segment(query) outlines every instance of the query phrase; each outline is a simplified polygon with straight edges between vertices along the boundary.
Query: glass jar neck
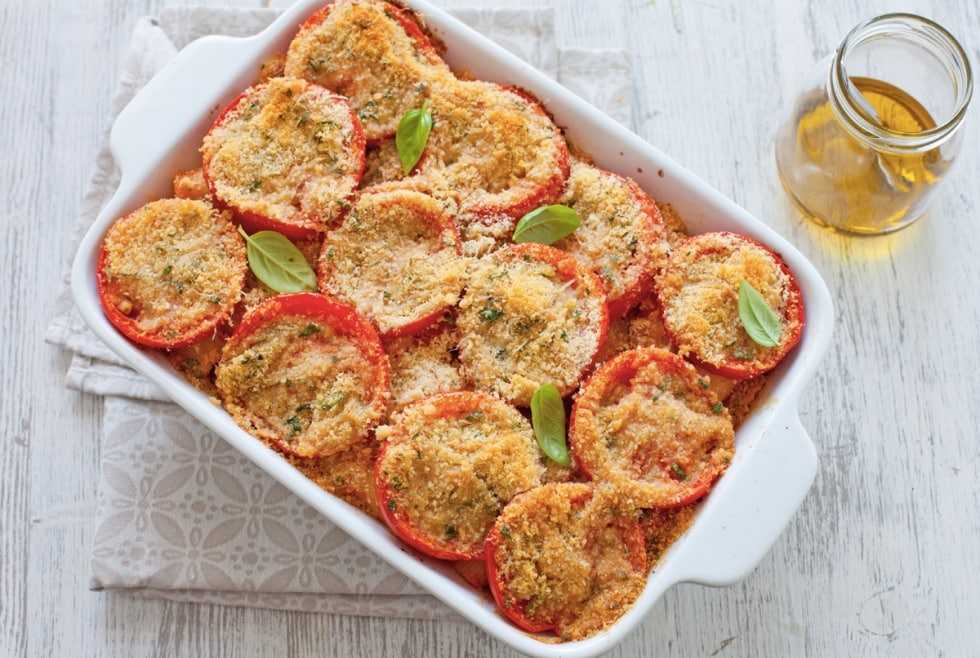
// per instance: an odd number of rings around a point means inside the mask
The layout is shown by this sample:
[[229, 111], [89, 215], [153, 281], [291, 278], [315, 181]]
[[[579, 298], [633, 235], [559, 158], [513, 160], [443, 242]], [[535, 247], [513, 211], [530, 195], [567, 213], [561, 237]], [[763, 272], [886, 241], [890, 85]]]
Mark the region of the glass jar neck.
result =
[[[908, 14], [887, 14], [860, 23], [845, 37], [832, 57], [828, 72], [827, 91], [831, 106], [842, 126], [857, 139], [878, 149], [913, 152], [928, 150], [937, 147], [951, 138], [963, 120], [972, 97], [973, 81], [969, 60], [961, 45], [942, 27], [928, 19]], [[858, 80], [881, 86], [903, 96], [931, 120], [930, 124], [916, 130], [900, 130], [886, 121], [859, 88]], [[901, 67], [902, 58], [933, 68], [935, 75], [948, 76], [949, 98], [937, 104], [935, 110], [927, 110], [918, 103], [935, 99], [920, 97], [916, 89], [905, 89], [900, 79], [890, 80], [889, 68]]]

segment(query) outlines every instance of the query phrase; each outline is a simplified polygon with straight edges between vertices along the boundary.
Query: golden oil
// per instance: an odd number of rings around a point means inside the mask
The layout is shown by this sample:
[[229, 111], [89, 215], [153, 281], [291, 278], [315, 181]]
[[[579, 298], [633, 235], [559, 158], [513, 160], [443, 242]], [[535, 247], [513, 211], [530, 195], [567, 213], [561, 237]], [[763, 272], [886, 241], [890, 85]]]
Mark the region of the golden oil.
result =
[[[802, 107], [797, 118], [786, 127], [794, 134], [781, 136], [782, 145], [780, 173], [795, 202], [803, 212], [819, 223], [855, 233], [881, 233], [902, 224], [909, 215], [918, 215], [924, 208], [920, 207], [928, 200], [930, 188], [938, 183], [947, 167], [939, 146], [923, 152], [891, 152], [862, 143], [842, 125], [828, 98], [817, 95], [816, 102]], [[849, 80], [867, 102], [883, 128], [899, 134], [916, 134], [936, 127], [935, 122], [919, 102], [897, 87], [875, 79], [856, 77]]]
[[854, 28], [835, 53], [815, 69], [776, 137], [776, 158], [780, 177], [792, 200], [805, 215], [820, 224], [848, 233], [873, 234], [887, 233], [908, 225], [924, 212], [960, 150], [961, 135], [958, 129], [972, 95], [972, 75], [964, 52], [949, 34], [928, 20], [905, 14], [891, 14], [866, 21]]

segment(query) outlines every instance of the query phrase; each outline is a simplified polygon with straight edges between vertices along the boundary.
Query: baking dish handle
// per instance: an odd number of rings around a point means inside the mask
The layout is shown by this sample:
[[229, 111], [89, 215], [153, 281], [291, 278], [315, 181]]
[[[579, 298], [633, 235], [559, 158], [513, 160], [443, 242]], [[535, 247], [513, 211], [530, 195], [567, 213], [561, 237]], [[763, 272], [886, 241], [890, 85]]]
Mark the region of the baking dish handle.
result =
[[[745, 451], [753, 453], [750, 460], [738, 453], [729, 471], [739, 470], [738, 477], [722, 478], [700, 511], [698, 521], [678, 546], [677, 561], [669, 563], [669, 578], [675, 582], [691, 582], [714, 586], [730, 585], [744, 578], [759, 564], [801, 505], [815, 478], [818, 462], [814, 447], [800, 421], [796, 404], [783, 404], [769, 420], [758, 441]], [[746, 427], [747, 435], [759, 430]]]

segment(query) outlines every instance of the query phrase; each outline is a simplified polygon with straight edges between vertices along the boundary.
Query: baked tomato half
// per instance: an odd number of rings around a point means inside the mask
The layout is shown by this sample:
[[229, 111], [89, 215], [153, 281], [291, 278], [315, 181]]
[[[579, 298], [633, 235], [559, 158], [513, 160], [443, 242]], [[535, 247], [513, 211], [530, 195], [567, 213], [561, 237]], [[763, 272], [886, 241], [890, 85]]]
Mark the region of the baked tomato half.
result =
[[570, 235], [556, 242], [554, 246], [569, 252], [593, 270], [603, 283], [611, 318], [621, 317], [640, 302], [652, 289], [653, 273], [662, 267], [668, 252], [663, 221], [656, 203], [633, 180], [580, 161], [572, 164], [567, 182], [559, 203], [572, 208], [579, 216], [582, 224]]
[[676, 354], [656, 348], [625, 351], [601, 366], [583, 385], [574, 402], [570, 421], [569, 441], [576, 465], [586, 476], [615, 486], [638, 508], [674, 507], [691, 503], [704, 495], [727, 468], [734, 454], [734, 429], [730, 415], [694, 367]]
[[464, 372], [477, 389], [495, 393], [521, 407], [528, 407], [532, 395], [542, 384], [553, 384], [564, 397], [575, 390], [604, 342], [608, 328], [608, 313], [602, 284], [594, 273], [569, 254], [551, 246], [529, 242], [506, 247], [483, 257], [469, 269], [467, 285], [459, 305], [457, 324], [460, 335], [459, 356]]
[[204, 176], [216, 204], [231, 210], [249, 233], [272, 229], [294, 240], [314, 237], [340, 218], [349, 206], [362, 175], [365, 161], [365, 141], [360, 123], [346, 99], [305, 80], [279, 77], [249, 88], [230, 104], [219, 116], [204, 139], [201, 150]]
[[319, 290], [349, 302], [374, 322], [384, 340], [417, 333], [434, 324], [457, 303], [464, 284], [465, 267], [458, 233], [451, 215], [435, 197], [408, 189], [369, 190], [362, 192], [340, 224], [325, 233], [318, 262]]
[[[801, 291], [793, 274], [779, 256], [765, 245], [745, 236], [729, 232], [712, 232], [692, 236], [676, 247], [655, 280], [655, 289], [662, 312], [665, 329], [677, 352], [701, 365], [708, 372], [735, 380], [741, 380], [768, 372], [799, 342], [804, 326], [804, 308]], [[748, 333], [740, 312], [740, 296], [744, 282], [756, 291], [772, 314], [774, 331], [779, 337], [762, 345]]]
[[399, 122], [406, 111], [420, 108], [433, 85], [444, 79], [452, 79], [451, 72], [407, 10], [380, 0], [328, 4], [304, 22], [290, 44], [286, 55], [285, 74], [314, 82], [348, 98], [362, 123], [367, 140], [372, 143], [395, 135]]
[[247, 270], [245, 245], [227, 213], [220, 212], [204, 201], [181, 199], [164, 199], [151, 202], [118, 220], [110, 226], [100, 247], [96, 275], [99, 298], [108, 320], [129, 340], [146, 347], [172, 349], [187, 346], [210, 337], [231, 314], [241, 296]]
[[216, 369], [215, 382], [225, 407], [242, 428], [285, 453], [307, 459], [325, 457], [344, 451], [368, 436], [385, 414], [390, 397], [390, 379], [388, 362], [379, 338], [371, 323], [348, 304], [317, 293], [293, 293], [269, 298], [247, 313], [228, 340]]
[[467, 255], [480, 255], [509, 242], [518, 220], [536, 208], [558, 202], [569, 174], [570, 156], [564, 136], [538, 101], [518, 89], [480, 81], [454, 80], [433, 88], [430, 108], [433, 124], [416, 176], [438, 197], [451, 198], [458, 206], [457, 220]]
[[621, 508], [616, 493], [585, 483], [548, 483], [515, 497], [503, 510], [487, 536], [486, 547], [487, 573], [490, 589], [501, 611], [516, 625], [529, 632], [555, 631], [563, 640], [582, 639], [607, 626], [621, 616], [638, 597], [646, 584], [647, 562], [644, 534], [632, 510]]
[[455, 316], [450, 313], [421, 333], [384, 341], [384, 346], [389, 358], [391, 369], [392, 407], [398, 409], [408, 404], [436, 394], [465, 390], [466, 384], [456, 355], [457, 335], [455, 325]]
[[540, 484], [545, 474], [544, 458], [538, 447], [529, 421], [515, 408], [496, 397], [480, 392], [455, 392], [430, 397], [409, 405], [396, 415], [390, 427], [378, 432], [384, 438], [375, 467], [375, 486], [381, 514], [394, 533], [409, 545], [433, 557], [450, 560], [471, 560], [483, 557], [486, 534], [504, 505], [519, 493]]

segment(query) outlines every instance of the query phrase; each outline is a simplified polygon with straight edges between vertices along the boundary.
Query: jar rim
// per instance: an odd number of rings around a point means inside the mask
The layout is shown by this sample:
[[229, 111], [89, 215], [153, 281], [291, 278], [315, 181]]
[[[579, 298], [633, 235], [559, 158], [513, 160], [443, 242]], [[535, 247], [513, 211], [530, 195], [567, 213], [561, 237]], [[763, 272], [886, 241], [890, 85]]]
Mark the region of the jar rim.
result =
[[[880, 15], [864, 20], [851, 29], [837, 48], [830, 71], [831, 98], [846, 118], [852, 129], [865, 139], [875, 141], [883, 140], [906, 149], [918, 149], [932, 146], [946, 139], [962, 121], [969, 107], [973, 92], [973, 75], [968, 55], [960, 43], [949, 31], [930, 19], [910, 13], [895, 12]], [[844, 66], [845, 57], [858, 46], [898, 27], [914, 30], [921, 36], [928, 38], [931, 44], [942, 50], [956, 83], [955, 105], [948, 117], [933, 117], [937, 119], [944, 118], [943, 122], [919, 132], [911, 133], [895, 131], [883, 126], [867, 108], [867, 103], [850, 80]]]

